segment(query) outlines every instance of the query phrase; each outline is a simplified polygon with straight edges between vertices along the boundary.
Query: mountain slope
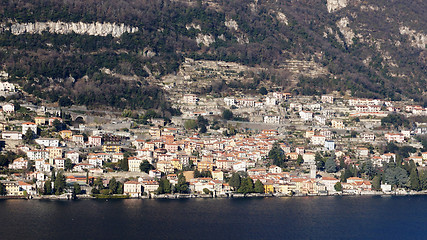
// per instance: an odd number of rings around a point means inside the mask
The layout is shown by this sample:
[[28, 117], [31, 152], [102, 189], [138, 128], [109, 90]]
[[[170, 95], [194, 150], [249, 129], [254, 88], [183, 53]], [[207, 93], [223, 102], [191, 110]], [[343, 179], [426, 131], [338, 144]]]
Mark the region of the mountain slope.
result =
[[[427, 30], [425, 26], [427, 5], [425, 1], [382, 0], [372, 1], [342, 0], [246, 1], [152, 1], [124, 0], [120, 1], [40, 0], [23, 1], [9, 0], [0, 2], [0, 17], [4, 20], [0, 37], [0, 59], [4, 68], [29, 92], [37, 96], [55, 101], [61, 96], [66, 96], [74, 103], [92, 105], [104, 104], [121, 108], [169, 108], [156, 103], [165, 101], [163, 91], [156, 86], [164, 76], [177, 74], [186, 58], [242, 63], [252, 69], [262, 69], [263, 73], [243, 73], [244, 78], [255, 79], [248, 85], [225, 81], [225, 86], [255, 89], [267, 81], [302, 94], [318, 94], [335, 90], [343, 92], [349, 90], [356, 96], [389, 98], [394, 100], [407, 97], [427, 105], [427, 70]], [[90, 33], [105, 31], [103, 35], [89, 34], [78, 29], [67, 32], [52, 29], [41, 31], [24, 31], [18, 35], [10, 29], [18, 24], [55, 22], [66, 23], [123, 25], [135, 30], [116, 35], [97, 28]], [[316, 68], [309, 73], [299, 73], [299, 67]], [[136, 98], [142, 94], [151, 98]], [[109, 90], [96, 92], [96, 88]], [[203, 92], [215, 91], [211, 88]], [[152, 89], [144, 92], [140, 89]]]

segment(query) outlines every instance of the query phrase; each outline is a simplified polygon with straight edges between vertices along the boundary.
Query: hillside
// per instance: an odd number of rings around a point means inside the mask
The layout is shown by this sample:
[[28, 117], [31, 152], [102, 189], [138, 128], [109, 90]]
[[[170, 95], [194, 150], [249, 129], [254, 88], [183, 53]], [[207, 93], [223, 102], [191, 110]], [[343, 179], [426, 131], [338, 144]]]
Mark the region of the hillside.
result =
[[193, 84], [191, 88], [182, 91], [220, 94], [230, 88], [252, 91], [269, 82], [276, 86], [302, 94], [318, 94], [334, 91], [350, 91], [354, 96], [392, 99], [411, 98], [427, 106], [427, 56], [426, 1], [382, 0], [373, 1], [343, 0], [236, 1], [173, 1], [109, 0], [105, 1], [59, 0], [6, 0], [0, 2], [0, 59], [2, 66], [25, 91], [35, 96], [64, 104], [74, 103], [91, 106], [108, 106], [133, 109], [154, 109], [173, 112], [166, 100], [166, 94], [159, 84], [178, 79], [198, 81], [197, 76], [188, 72], [188, 60], [203, 60], [202, 67], [217, 61], [239, 64], [241, 72], [233, 72], [231, 79], [224, 79], [224, 71], [207, 84]]

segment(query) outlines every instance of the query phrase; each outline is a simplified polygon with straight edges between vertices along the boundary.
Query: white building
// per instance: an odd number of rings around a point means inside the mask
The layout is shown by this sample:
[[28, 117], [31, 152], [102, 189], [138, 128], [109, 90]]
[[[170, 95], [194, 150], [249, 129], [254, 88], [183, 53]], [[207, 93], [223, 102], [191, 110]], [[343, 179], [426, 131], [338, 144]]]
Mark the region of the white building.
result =
[[299, 114], [301, 118], [305, 121], [311, 121], [313, 117], [313, 113], [309, 111], [300, 111]]
[[266, 116], [264, 116], [264, 123], [271, 124], [280, 124], [280, 116], [268, 115]]
[[22, 139], [22, 133], [18, 132], [9, 131], [6, 131], [2, 132], [2, 139], [18, 140]]
[[130, 196], [131, 197], [138, 197], [142, 196], [142, 185], [140, 182], [134, 181], [128, 181], [124, 183], [124, 194], [126, 194]]
[[15, 110], [14, 105], [9, 103], [6, 104], [2, 106], [3, 112], [8, 113], [13, 113]]
[[28, 130], [32, 131], [35, 134], [37, 134], [37, 124], [30, 122], [26, 122], [22, 124], [22, 134], [25, 135]]
[[68, 151], [70, 152], [65, 153], [65, 158], [66, 158], [70, 159], [73, 164], [78, 164], [79, 162], [79, 153], [72, 151]]
[[54, 138], [38, 138], [40, 139], [36, 139], [35, 142], [40, 145], [42, 145], [46, 147], [59, 147], [59, 140]]

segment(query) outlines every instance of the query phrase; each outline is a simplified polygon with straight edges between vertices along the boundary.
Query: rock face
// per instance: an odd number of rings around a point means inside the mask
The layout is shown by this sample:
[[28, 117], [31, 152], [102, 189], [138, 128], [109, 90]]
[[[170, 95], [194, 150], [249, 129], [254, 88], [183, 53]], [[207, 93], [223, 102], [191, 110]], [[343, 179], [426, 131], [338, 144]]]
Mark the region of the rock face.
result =
[[343, 35], [347, 44], [348, 45], [352, 45], [353, 41], [353, 39], [355, 36], [354, 32], [352, 30], [349, 26], [349, 19], [346, 17], [345, 17], [341, 19], [336, 23], [340, 31]]
[[207, 35], [206, 35], [199, 33], [196, 38], [197, 45], [198, 44], [205, 44], [203, 45], [208, 46], [215, 42], [215, 40], [214, 36], [210, 35], [211, 34]]
[[417, 47], [423, 49], [427, 48], [427, 35], [422, 33], [417, 32], [414, 30], [412, 30], [405, 26], [402, 26], [399, 28], [400, 34], [404, 35], [408, 35], [411, 42], [411, 44], [413, 47]]
[[339, 10], [346, 7], [347, 5], [347, 0], [327, 0], [327, 9], [329, 13]]
[[59, 22], [52, 22], [47, 22], [23, 23], [14, 23], [9, 27], [3, 27], [3, 31], [8, 30], [14, 35], [29, 34], [41, 34], [46, 31], [46, 32], [60, 34], [67, 34], [74, 33], [84, 35], [84, 34], [96, 36], [104, 36], [111, 35], [114, 37], [119, 37], [125, 33], [134, 33], [138, 31], [138, 27], [127, 26], [123, 24], [109, 23], [102, 23], [98, 22], [92, 23], [87, 23], [79, 22], [73, 23]]

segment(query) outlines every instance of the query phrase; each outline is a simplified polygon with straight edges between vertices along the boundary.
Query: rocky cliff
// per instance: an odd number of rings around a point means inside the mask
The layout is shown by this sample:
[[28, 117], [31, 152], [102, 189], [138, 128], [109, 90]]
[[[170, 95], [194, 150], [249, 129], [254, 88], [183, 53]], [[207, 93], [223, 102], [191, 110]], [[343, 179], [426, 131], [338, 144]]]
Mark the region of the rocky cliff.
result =
[[7, 27], [7, 24], [3, 24], [2, 31], [10, 31], [13, 35], [30, 34], [41, 34], [44, 32], [59, 34], [67, 34], [74, 33], [83, 35], [102, 36], [112, 35], [114, 37], [119, 37], [125, 33], [134, 33], [138, 31], [138, 27], [134, 27], [128, 26], [124, 24], [108, 23], [103, 23], [97, 22], [93, 23], [73, 22], [72, 23], [66, 22], [59, 22], [46, 22], [24, 23], [12, 23], [10, 27]]

